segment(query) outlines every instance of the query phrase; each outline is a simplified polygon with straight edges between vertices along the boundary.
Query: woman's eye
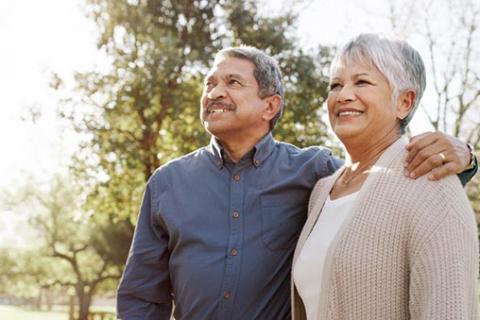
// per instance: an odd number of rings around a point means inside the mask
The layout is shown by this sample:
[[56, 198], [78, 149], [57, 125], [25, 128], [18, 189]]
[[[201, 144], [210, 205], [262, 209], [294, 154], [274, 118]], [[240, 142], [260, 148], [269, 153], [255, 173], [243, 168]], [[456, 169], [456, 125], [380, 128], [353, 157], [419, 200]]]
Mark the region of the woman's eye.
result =
[[360, 80], [357, 80], [356, 84], [361, 85], [366, 85], [370, 84], [370, 82], [366, 80], [362, 79], [358, 79]]
[[330, 91], [334, 90], [340, 87], [340, 84], [338, 83], [333, 83], [329, 85], [329, 87]]

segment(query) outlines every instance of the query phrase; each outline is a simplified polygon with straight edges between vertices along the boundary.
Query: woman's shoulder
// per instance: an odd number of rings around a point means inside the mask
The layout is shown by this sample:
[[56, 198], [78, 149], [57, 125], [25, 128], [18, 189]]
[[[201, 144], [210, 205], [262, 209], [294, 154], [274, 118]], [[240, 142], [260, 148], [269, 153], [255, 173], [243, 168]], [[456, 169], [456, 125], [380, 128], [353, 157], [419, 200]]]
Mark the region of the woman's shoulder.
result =
[[402, 153], [403, 157], [396, 158], [385, 171], [376, 188], [384, 192], [388, 192], [388, 197], [399, 206], [399, 211], [411, 219], [414, 224], [418, 226], [422, 224], [433, 226], [437, 222], [453, 219], [464, 223], [471, 224], [473, 217], [473, 210], [466, 193], [457, 175], [451, 175], [437, 181], [430, 180], [427, 175], [413, 179], [405, 176], [403, 166], [403, 160], [406, 155], [406, 151]]
[[386, 181], [386, 187], [392, 187], [399, 193], [406, 194], [405, 201], [419, 201], [424, 203], [435, 202], [439, 200], [452, 201], [460, 200], [464, 201], [468, 201], [465, 191], [462, 186], [461, 182], [457, 175], [451, 175], [443, 178], [437, 181], [430, 180], [427, 173], [424, 175], [415, 179], [406, 176], [404, 172], [404, 168], [403, 164], [406, 157], [406, 151], [402, 151], [398, 158], [395, 159], [385, 170], [384, 178]]

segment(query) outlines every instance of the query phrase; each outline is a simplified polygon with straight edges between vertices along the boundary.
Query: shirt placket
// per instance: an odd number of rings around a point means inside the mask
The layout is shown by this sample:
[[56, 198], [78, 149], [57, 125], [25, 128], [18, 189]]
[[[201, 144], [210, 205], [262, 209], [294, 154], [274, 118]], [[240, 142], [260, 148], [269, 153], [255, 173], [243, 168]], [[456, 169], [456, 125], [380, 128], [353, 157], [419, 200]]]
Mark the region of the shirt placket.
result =
[[240, 167], [235, 166], [231, 172], [230, 182], [229, 231], [228, 245], [226, 255], [225, 275], [222, 287], [222, 293], [218, 319], [228, 319], [232, 318], [232, 314], [236, 292], [240, 274], [240, 264], [242, 253], [241, 245], [242, 241], [243, 200], [244, 184], [245, 175], [242, 174]]

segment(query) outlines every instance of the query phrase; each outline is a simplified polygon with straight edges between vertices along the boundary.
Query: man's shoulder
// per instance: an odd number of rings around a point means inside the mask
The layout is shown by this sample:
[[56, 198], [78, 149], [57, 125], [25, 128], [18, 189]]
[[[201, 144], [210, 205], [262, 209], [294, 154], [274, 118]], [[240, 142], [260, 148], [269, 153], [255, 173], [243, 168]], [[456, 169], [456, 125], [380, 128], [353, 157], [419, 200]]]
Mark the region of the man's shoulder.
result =
[[331, 150], [325, 147], [319, 146], [311, 146], [302, 148], [289, 143], [280, 141], [276, 141], [276, 147], [286, 152], [292, 156], [296, 156], [308, 158], [323, 157], [333, 157]]
[[279, 154], [283, 153], [287, 154], [289, 163], [301, 170], [302, 168], [314, 175], [316, 179], [323, 177], [328, 176], [337, 170], [343, 163], [340, 159], [334, 156], [329, 148], [318, 146], [312, 146], [301, 148], [285, 142], [277, 142], [277, 146], [280, 150]]
[[187, 172], [190, 170], [196, 170], [200, 166], [206, 161], [209, 160], [208, 147], [203, 147], [189, 153], [176, 158], [170, 160], [156, 169], [149, 180], [155, 180], [169, 176], [173, 173], [177, 174], [183, 172]]

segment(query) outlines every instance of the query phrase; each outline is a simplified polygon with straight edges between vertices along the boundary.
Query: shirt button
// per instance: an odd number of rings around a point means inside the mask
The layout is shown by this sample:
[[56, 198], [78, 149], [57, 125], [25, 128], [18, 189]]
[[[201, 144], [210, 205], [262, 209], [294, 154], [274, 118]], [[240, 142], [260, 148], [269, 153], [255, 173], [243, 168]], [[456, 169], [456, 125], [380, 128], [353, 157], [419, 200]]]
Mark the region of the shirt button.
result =
[[258, 166], [259, 165], [261, 161], [257, 159], [255, 159], [254, 162], [254, 164]]
[[224, 291], [223, 296], [224, 299], [226, 300], [230, 299], [230, 292], [226, 291]]
[[235, 211], [234, 211], [232, 215], [232, 216], [234, 219], [238, 219], [240, 215], [239, 212]]
[[238, 253], [237, 248], [236, 250], [235, 248], [231, 250], [231, 255], [233, 256], [237, 256]]
[[240, 175], [236, 174], [238, 175], [234, 175], [234, 177], [233, 177], [235, 181], [238, 181], [236, 182], [240, 181]]

